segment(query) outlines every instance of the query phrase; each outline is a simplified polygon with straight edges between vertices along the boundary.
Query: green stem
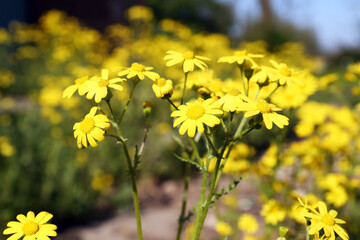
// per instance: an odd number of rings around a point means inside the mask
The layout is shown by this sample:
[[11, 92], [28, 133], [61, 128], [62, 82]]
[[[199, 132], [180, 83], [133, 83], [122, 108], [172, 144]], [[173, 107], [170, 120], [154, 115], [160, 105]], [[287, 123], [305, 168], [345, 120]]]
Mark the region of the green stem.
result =
[[[211, 182], [209, 189], [209, 192], [206, 199], [202, 199], [200, 200], [200, 204], [198, 208], [197, 216], [195, 224], [195, 231], [193, 235], [192, 240], [198, 240], [200, 237], [201, 231], [211, 203], [211, 200], [214, 194], [217, 184], [218, 175], [222, 158], [223, 154], [224, 154], [225, 150], [229, 143], [229, 135], [227, 135], [223, 145], [221, 149], [220, 153], [217, 151], [209, 136], [207, 135], [207, 131], [204, 131], [206, 138], [206, 139], [208, 143], [212, 149], [214, 154], [217, 158], [214, 173], [212, 177]], [[203, 172], [204, 176], [205, 172]], [[205, 181], [207, 180], [206, 178]]]
[[[208, 171], [204, 171], [204, 170], [200, 173], [202, 173], [202, 180], [201, 184], [200, 197], [197, 208], [196, 209], [196, 217], [194, 227], [194, 232], [192, 236], [192, 240], [199, 239], [195, 237], [200, 234], [202, 227], [202, 223], [200, 227], [200, 224], [204, 208], [205, 198], [207, 183]], [[209, 154], [208, 157], [210, 156]]]
[[277, 88], [273, 88], [275, 89], [264, 99], [268, 101], [273, 94], [281, 85], [278, 83], [276, 87]]
[[166, 98], [173, 107], [177, 110], [178, 110], [178, 107], [168, 98]]
[[[205, 201], [204, 200], [200, 201], [201, 205], [200, 203], [198, 210], [202, 210], [198, 212], [198, 213], [195, 225], [195, 231], [192, 240], [198, 240], [200, 237], [201, 231], [210, 206], [212, 197], [214, 193], [216, 186], [217, 173], [218, 173], [221, 161], [221, 157], [217, 157], [217, 160], [214, 172], [209, 189], [209, 192], [207, 197]], [[203, 175], [205, 174], [204, 172]]]
[[243, 128], [246, 122], [247, 118], [247, 117], [244, 116], [241, 121], [234, 135], [234, 138], [238, 138], [238, 137], [242, 131]]
[[120, 117], [118, 123], [120, 124], [127, 110], [133, 95], [135, 89], [137, 85], [140, 81], [138, 80], [139, 81], [134, 81], [134, 83], [131, 90], [129, 98], [126, 104], [125, 105]]
[[[120, 126], [121, 119], [120, 121], [116, 121], [116, 119], [112, 110], [110, 103], [107, 101], [108, 105], [109, 106], [112, 118], [114, 119], [113, 124], [117, 131], [118, 136], [115, 136], [119, 141], [122, 144], [125, 155], [131, 182], [133, 194], [133, 198], [135, 213], [137, 226], [137, 230], [138, 240], [143, 240], [142, 231], [141, 217], [140, 208], [139, 198], [137, 189], [136, 180], [136, 173], [134, 168], [132, 164], [131, 158], [129, 154], [126, 142], [127, 141], [123, 138]], [[136, 84], [134, 84], [132, 91], [127, 104], [129, 103], [132, 95], [134, 91]], [[122, 117], [126, 110], [124, 109]], [[146, 139], [145, 137], [144, 142]]]
[[186, 205], [187, 207], [188, 192], [190, 179], [191, 165], [188, 163], [186, 163], [185, 168], [184, 185], [184, 189], [182, 199], [181, 214], [180, 212], [178, 227], [177, 231], [176, 240], [180, 240], [182, 229], [185, 221], [186, 221], [185, 217]]
[[247, 87], [246, 85], [245, 78], [246, 80], [244, 68], [244, 64], [240, 64], [242, 65], [238, 65], [240, 70], [241, 77], [242, 83], [243, 81], [243, 85], [244, 91], [246, 96], [248, 96], [249, 88], [249, 82], [247, 82]]
[[119, 124], [119, 123], [115, 117], [113, 110], [110, 103], [110, 100], [106, 100], [106, 102], [109, 108], [111, 114], [111, 118], [113, 121], [115, 125], [115, 127], [119, 133], [119, 136], [122, 136], [122, 132], [120, 127]]
[[262, 86], [260, 86], [257, 92], [254, 100], [256, 100], [257, 99], [262, 88]]
[[310, 239], [309, 232], [309, 226], [306, 226], [306, 240], [309, 240]]
[[184, 83], [182, 95], [180, 104], [182, 105], [183, 104], [186, 90], [186, 85], [188, 76], [188, 72], [186, 72], [185, 75]]
[[135, 175], [136, 177], [136, 174], [131, 162], [131, 160], [127, 147], [126, 142], [122, 140], [121, 142], [124, 150], [127, 162], [129, 173], [131, 180], [132, 187], [133, 193], [133, 198], [135, 213], [137, 226], [137, 230], [138, 240], [142, 240], [143, 239], [142, 232], [141, 218], [140, 207], [139, 199], [137, 189]]

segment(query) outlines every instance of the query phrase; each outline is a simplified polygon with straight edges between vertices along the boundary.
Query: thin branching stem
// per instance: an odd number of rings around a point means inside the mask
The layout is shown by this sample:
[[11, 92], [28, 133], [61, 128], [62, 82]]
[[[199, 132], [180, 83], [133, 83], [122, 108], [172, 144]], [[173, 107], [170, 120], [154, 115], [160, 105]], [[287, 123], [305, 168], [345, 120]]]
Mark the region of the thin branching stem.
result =
[[[132, 165], [132, 161], [130, 156], [126, 142], [126, 140], [122, 135], [122, 133], [119, 125], [121, 121], [116, 121], [116, 119], [113, 112], [110, 104], [108, 100], [107, 102], [111, 113], [112, 119], [115, 119], [112, 123], [115, 128], [116, 128], [118, 136], [110, 135], [114, 137], [118, 140], [118, 142], [122, 144], [125, 155], [132, 186], [133, 198], [135, 212], [137, 228], [137, 232], [138, 238], [139, 240], [143, 240], [142, 230], [141, 217], [139, 198], [137, 189], [136, 180], [136, 172], [134, 166]], [[136, 84], [134, 84], [131, 95], [130, 96], [128, 102], [129, 103], [134, 90]], [[125, 111], [122, 112], [125, 113]]]
[[188, 76], [188, 72], [186, 72], [185, 75], [184, 83], [182, 95], [180, 103], [182, 105], [184, 101], [186, 89], [187, 80]]
[[134, 82], [133, 80], [133, 85], [131, 90], [129, 98], [127, 102], [124, 107], [118, 122], [120, 124], [123, 119], [124, 116], [127, 110], [133, 95], [135, 89], [137, 85], [140, 81], [141, 80], [135, 80]]
[[178, 227], [177, 231], [176, 240], [180, 240], [181, 236], [181, 231], [182, 233], [183, 226], [186, 220], [185, 218], [186, 206], [187, 208], [188, 192], [190, 179], [191, 165], [188, 163], [185, 164], [184, 188], [183, 192], [181, 210], [180, 215], [178, 221]]
[[171, 98], [166, 98], [173, 107], [177, 110], [178, 110], [178, 107], [172, 102], [173, 101], [169, 99]]

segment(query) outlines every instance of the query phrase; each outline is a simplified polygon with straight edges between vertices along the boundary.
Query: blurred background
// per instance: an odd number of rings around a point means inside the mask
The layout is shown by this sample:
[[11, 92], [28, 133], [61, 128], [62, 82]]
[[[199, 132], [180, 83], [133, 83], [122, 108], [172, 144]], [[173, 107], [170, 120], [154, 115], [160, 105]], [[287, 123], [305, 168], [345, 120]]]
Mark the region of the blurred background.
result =
[[[73, 123], [80, 121], [92, 104], [77, 96], [67, 100], [62, 99], [62, 91], [73, 83], [75, 79], [83, 76], [99, 74], [101, 68], [127, 67], [134, 61], [140, 61], [172, 79], [180, 78], [181, 71], [170, 71], [164, 67], [163, 57], [168, 50], [194, 49], [212, 59], [231, 54], [236, 49], [247, 47], [252, 53], [263, 53], [275, 58], [291, 60], [292, 66], [308, 70], [319, 77], [336, 71], [342, 79], [348, 65], [360, 60], [360, 0], [339, 0], [173, 0], [169, 1], [153, 0], [85, 0], [19, 0], [7, 1], [1, 0], [0, 5], [0, 179], [0, 230], [18, 214], [32, 210], [36, 212], [46, 210], [56, 215], [55, 223], [62, 229], [96, 219], [106, 218], [120, 211], [131, 209], [131, 191], [124, 161], [120, 161], [115, 141], [108, 141], [96, 149], [77, 149], [72, 129]], [[157, 138], [145, 150], [140, 179], [143, 183], [152, 178], [160, 182], [169, 179], [176, 179], [182, 176], [182, 165], [171, 154], [178, 149], [171, 136], [172, 128], [169, 122], [170, 111], [166, 103], [160, 102], [155, 112], [156, 120], [149, 138]], [[144, 83], [144, 89], [131, 107], [131, 114], [123, 121], [134, 126], [144, 126], [141, 105], [144, 100], [150, 99], [155, 102], [150, 83]], [[128, 128], [129, 142], [134, 145], [143, 133], [143, 128]], [[226, 66], [213, 66], [219, 77], [227, 78], [232, 70]], [[265, 149], [270, 143], [261, 141], [261, 134], [255, 139], [247, 139], [256, 147]], [[359, 94], [359, 87], [346, 85], [345, 96], [349, 93]], [[319, 94], [320, 99], [336, 100], [332, 92]], [[126, 91], [114, 99], [120, 106], [127, 98]], [[145, 10], [127, 11], [134, 5], [146, 6]], [[358, 101], [354, 98], [345, 100], [353, 107]], [[349, 80], [356, 78], [357, 73], [348, 76]], [[339, 78], [327, 78], [329, 84]]]
[[[87, 26], [102, 31], [110, 24], [119, 23], [125, 23], [124, 10], [133, 5], [146, 5], [153, 8], [157, 21], [166, 18], [179, 20], [196, 31], [220, 32], [244, 40], [254, 40], [264, 39], [278, 44], [288, 40], [305, 42], [307, 47], [313, 51], [320, 51], [324, 53], [337, 53], [351, 49], [359, 48], [360, 38], [359, 34], [360, 24], [360, 3], [355, 0], [340, 1], [334, 0], [325, 1], [297, 0], [200, 0], [191, 1], [178, 0], [165, 3], [159, 0], [149, 0], [135, 1], [127, 0], [83, 1], [57, 0], [53, 1], [37, 0], [16, 0], [11, 2], [1, 1], [0, 5], [1, 9], [0, 26], [5, 28], [13, 20], [30, 23], [36, 23], [41, 15], [52, 8], [64, 11], [68, 14], [77, 18]], [[260, 27], [263, 31], [257, 31]]]

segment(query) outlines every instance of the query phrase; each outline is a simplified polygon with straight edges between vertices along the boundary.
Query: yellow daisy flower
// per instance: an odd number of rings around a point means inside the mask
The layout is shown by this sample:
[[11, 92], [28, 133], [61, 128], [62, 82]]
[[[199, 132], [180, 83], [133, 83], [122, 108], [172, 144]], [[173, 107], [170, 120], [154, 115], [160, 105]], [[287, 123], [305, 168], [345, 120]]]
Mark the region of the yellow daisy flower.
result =
[[64, 90], [63, 94], [63, 98], [69, 98], [78, 90], [79, 95], [84, 95], [87, 91], [87, 85], [86, 83], [89, 79], [88, 75], [83, 77], [79, 78], [75, 80], [75, 84], [68, 87]]
[[53, 216], [53, 215], [47, 212], [43, 211], [35, 216], [34, 212], [29, 211], [26, 216], [22, 214], [17, 215], [16, 219], [20, 222], [14, 221], [8, 222], [7, 226], [8, 228], [3, 231], [4, 235], [14, 234], [7, 239], [10, 240], [15, 240], [19, 239], [24, 236], [23, 240], [37, 240], [35, 239], [44, 240], [50, 240], [49, 236], [52, 237], [58, 236], [57, 235], [56, 231], [57, 227], [56, 225], [47, 223]]
[[319, 212], [317, 211], [312, 211], [312, 213], [308, 212], [304, 212], [302, 213], [304, 217], [307, 217], [311, 219], [311, 223], [309, 231], [309, 235], [313, 235], [317, 233], [322, 229], [324, 230], [326, 237], [330, 239], [331, 240], [335, 240], [335, 233], [337, 233], [343, 240], [347, 240], [350, 238], [349, 237], [346, 231], [340, 226], [337, 224], [345, 224], [345, 221], [342, 220], [337, 218], [336, 217], [338, 213], [334, 210], [327, 211], [327, 208], [325, 203], [319, 200], [318, 205]]
[[100, 114], [96, 115], [97, 107], [93, 107], [90, 111], [81, 122], [75, 123], [73, 127], [74, 132], [74, 136], [77, 140], [77, 144], [80, 149], [83, 146], [87, 148], [89, 142], [92, 147], [97, 147], [97, 144], [95, 140], [102, 142], [105, 138], [104, 136], [105, 132], [104, 129], [110, 128], [110, 122], [106, 115]]
[[247, 97], [241, 93], [238, 89], [234, 88], [231, 90], [226, 94], [214, 103], [221, 105], [219, 106], [222, 106], [223, 111], [228, 112], [234, 112], [245, 102], [243, 101], [248, 101], [248, 97]]
[[287, 84], [289, 85], [296, 84], [300, 85], [304, 85], [303, 81], [296, 76], [296, 72], [288, 67], [285, 63], [281, 63], [279, 64], [275, 61], [273, 60], [268, 61], [274, 66], [274, 68], [263, 66], [263, 69], [267, 71], [271, 72], [271, 74], [270, 78], [271, 82], [276, 81], [281, 85]]
[[136, 62], [135, 62], [131, 64], [131, 67], [127, 68], [126, 69], [119, 72], [118, 75], [121, 76], [127, 75], [126, 77], [129, 79], [136, 77], [141, 80], [142, 80], [146, 77], [147, 77], [154, 81], [158, 78], [161, 77], [156, 73], [151, 71], [149, 71], [153, 69], [153, 67], [147, 67], [143, 65]]
[[107, 96], [108, 92], [108, 88], [112, 88], [121, 91], [123, 91], [123, 86], [122, 86], [117, 83], [120, 83], [124, 81], [126, 81], [126, 79], [122, 78], [114, 78], [109, 80], [109, 70], [107, 69], [102, 69], [101, 73], [101, 77], [96, 76], [87, 81], [88, 85], [88, 91], [86, 97], [87, 99], [91, 99], [94, 98], [95, 102], [98, 103], [104, 98]]
[[175, 65], [179, 63], [183, 63], [183, 70], [185, 73], [194, 71], [194, 66], [198, 67], [204, 71], [207, 69], [207, 66], [202, 60], [210, 61], [210, 59], [206, 57], [195, 55], [193, 51], [188, 51], [184, 53], [173, 51], [169, 50], [171, 51], [167, 51], [167, 55], [164, 58], [165, 61], [167, 61], [166, 66], [171, 66]]
[[152, 88], [157, 98], [171, 97], [171, 96], [173, 92], [173, 83], [171, 80], [167, 80], [163, 78], [157, 78], [152, 86]]
[[272, 129], [273, 123], [279, 127], [279, 128], [283, 128], [284, 126], [289, 124], [289, 120], [286, 116], [278, 114], [274, 111], [280, 111], [281, 109], [277, 107], [273, 104], [267, 103], [264, 99], [260, 99], [255, 101], [250, 101], [247, 103], [243, 103], [238, 109], [238, 111], [245, 111], [245, 117], [249, 117], [254, 116], [258, 114], [261, 114], [264, 122], [267, 129]]
[[196, 132], [196, 127], [200, 133], [204, 133], [204, 124], [210, 127], [214, 127], [216, 125], [220, 123], [220, 119], [214, 115], [219, 115], [224, 112], [218, 108], [220, 107], [216, 104], [213, 104], [213, 99], [208, 99], [204, 101], [203, 99], [199, 99], [194, 102], [189, 102], [184, 105], [180, 105], [176, 111], [172, 112], [171, 117], [179, 117], [174, 121], [173, 126], [174, 128], [180, 124], [179, 132], [182, 136], [187, 131], [189, 137], [194, 137]]
[[231, 64], [236, 62], [239, 65], [243, 64], [246, 60], [250, 62], [252, 66], [257, 66], [253, 58], [262, 58], [265, 56], [261, 54], [252, 54], [247, 52], [247, 50], [241, 50], [239, 51], [235, 51], [233, 56], [226, 56], [219, 58], [218, 62], [222, 62], [229, 63]]

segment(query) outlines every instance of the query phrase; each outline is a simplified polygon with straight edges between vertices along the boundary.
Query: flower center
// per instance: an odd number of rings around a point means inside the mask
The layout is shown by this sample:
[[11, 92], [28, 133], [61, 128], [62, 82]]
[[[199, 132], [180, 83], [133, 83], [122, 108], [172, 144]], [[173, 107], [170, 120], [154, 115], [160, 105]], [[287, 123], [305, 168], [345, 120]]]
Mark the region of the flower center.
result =
[[80, 124], [80, 129], [83, 133], [87, 134], [91, 132], [94, 129], [95, 125], [95, 120], [94, 122], [93, 118], [85, 118]]
[[263, 101], [258, 101], [257, 104], [257, 109], [262, 113], [270, 113], [271, 111], [271, 109], [269, 105], [266, 101], [262, 100]]
[[291, 76], [291, 70], [287, 67], [283, 67], [280, 69], [280, 73], [283, 75], [288, 77]]
[[28, 236], [32, 235], [37, 233], [39, 229], [39, 225], [35, 222], [31, 221], [26, 222], [22, 227], [22, 230], [25, 235]]
[[137, 63], [132, 63], [131, 68], [133, 70], [137, 72], [143, 72], [145, 70], [145, 66], [141, 64]]
[[189, 107], [186, 113], [187, 117], [191, 119], [196, 120], [203, 116], [205, 112], [205, 109], [200, 105], [196, 105]]
[[237, 89], [235, 88], [233, 89], [227, 93], [233, 96], [238, 96], [241, 92]]
[[109, 81], [107, 80], [102, 79], [102, 80], [99, 81], [98, 84], [99, 87], [107, 87], [109, 85]]
[[195, 56], [193, 52], [192, 51], [188, 51], [183, 54], [184, 59], [188, 59], [186, 60], [190, 59], [194, 59]]
[[331, 226], [335, 225], [335, 221], [333, 217], [331, 215], [327, 214], [325, 214], [321, 219], [321, 221], [327, 225]]
[[158, 87], [162, 87], [165, 86], [166, 82], [167, 81], [163, 78], [160, 78], [156, 80], [155, 83]]
[[88, 76], [84, 76], [86, 77], [82, 77], [75, 80], [75, 84], [77, 85], [81, 85], [82, 84], [86, 81], [88, 80]]
[[238, 57], [242, 56], [246, 56], [247, 54], [247, 50], [243, 50], [241, 51], [235, 51], [235, 56], [239, 56]]

